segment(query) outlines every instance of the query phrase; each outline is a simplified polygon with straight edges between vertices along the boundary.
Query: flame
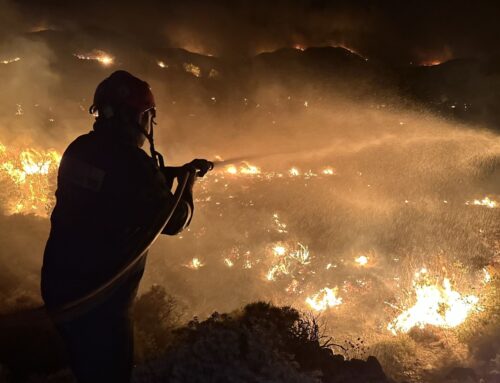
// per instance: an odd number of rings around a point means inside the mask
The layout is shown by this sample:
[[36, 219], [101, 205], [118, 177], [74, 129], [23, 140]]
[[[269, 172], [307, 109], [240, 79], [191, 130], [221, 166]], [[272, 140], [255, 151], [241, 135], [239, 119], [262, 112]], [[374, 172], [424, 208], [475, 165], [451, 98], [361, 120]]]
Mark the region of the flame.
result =
[[60, 154], [53, 150], [46, 151], [29, 148], [22, 150], [9, 149], [0, 143], [0, 180], [6, 193], [2, 201], [3, 207], [7, 214], [33, 214], [44, 217], [48, 215], [50, 209], [54, 202], [53, 191], [53, 187], [50, 176], [55, 176], [61, 159]]
[[242, 162], [239, 168], [237, 166], [233, 165], [228, 165], [225, 169], [226, 172], [233, 175], [241, 174], [242, 175], [257, 175], [261, 173], [261, 169], [256, 166], [252, 165], [247, 162], [243, 161], [245, 162]]
[[157, 63], [159, 67], [164, 68], [168, 68], [168, 64], [166, 64], [166, 63], [162, 61], [158, 61]]
[[290, 177], [291, 176], [298, 176], [300, 175], [300, 171], [297, 168], [293, 167], [289, 170]]
[[365, 61], [368, 61], [368, 58], [362, 55], [361, 53], [354, 49], [344, 44], [332, 44], [331, 46], [335, 48], [341, 48], [357, 56]]
[[441, 64], [443, 62], [440, 60], [428, 60], [430, 61], [425, 61], [420, 64], [420, 66], [436, 66]]
[[238, 169], [233, 165], [229, 165], [231, 166], [226, 167], [226, 172], [228, 172], [230, 174], [236, 174], [238, 173]]
[[273, 219], [276, 226], [276, 230], [280, 233], [287, 233], [287, 229], [286, 231], [287, 225], [279, 220], [279, 215], [276, 213], [273, 214]]
[[186, 265], [185, 266], [191, 269], [196, 270], [204, 266], [200, 259], [195, 257]]
[[483, 283], [486, 284], [492, 281], [492, 276], [490, 272], [487, 268], [483, 268]]
[[1, 63], [6, 65], [9, 64], [20, 61], [22, 59], [19, 57], [14, 57], [16, 58], [9, 59], [5, 59], [1, 61], [0, 62]]
[[327, 287], [325, 287], [315, 294], [311, 296], [306, 298], [305, 302], [314, 310], [320, 312], [339, 305], [342, 304], [342, 298], [338, 297], [337, 298], [338, 288], [336, 287], [332, 289]]
[[283, 246], [281, 245], [275, 245], [273, 248], [273, 252], [278, 256], [282, 256], [286, 254], [287, 249]]
[[183, 67], [186, 72], [191, 74], [196, 77], [201, 77], [201, 68], [191, 63], [183, 63]]
[[84, 54], [74, 54], [74, 56], [81, 60], [93, 60], [97, 61], [105, 66], [113, 65], [114, 61], [114, 57], [103, 51], [99, 50], [93, 50], [92, 52]]
[[325, 175], [334, 175], [335, 173], [334, 169], [329, 167], [322, 169], [322, 173]]
[[488, 197], [486, 197], [481, 200], [477, 199], [476, 199], [471, 202], [469, 201], [466, 202], [466, 206], [467, 205], [484, 206], [490, 208], [497, 208], [499, 205], [500, 204], [496, 201], [492, 200]]
[[416, 299], [415, 305], [405, 310], [396, 318], [388, 324], [387, 329], [395, 335], [399, 332], [406, 333], [415, 327], [423, 328], [427, 325], [431, 325], [446, 328], [453, 328], [463, 323], [474, 309], [477, 309], [478, 297], [473, 295], [463, 296], [452, 288], [451, 282], [448, 278], [444, 278], [441, 285], [432, 283], [427, 276], [427, 269], [421, 269], [415, 276], [413, 283]]
[[273, 259], [272, 264], [266, 274], [266, 279], [269, 281], [275, 281], [279, 275], [291, 275], [292, 277], [296, 274], [300, 272], [303, 267], [309, 265], [311, 261], [310, 253], [308, 247], [300, 243], [288, 246], [279, 242], [272, 247]]
[[277, 276], [277, 275], [282, 274], [286, 275], [290, 273], [289, 272], [286, 264], [285, 263], [281, 263], [279, 264], [273, 265], [268, 271], [266, 275], [266, 279], [269, 281], [275, 281]]
[[363, 255], [356, 258], [355, 257], [355, 261], [358, 265], [363, 266], [364, 266], [368, 264], [369, 258], [366, 256]]

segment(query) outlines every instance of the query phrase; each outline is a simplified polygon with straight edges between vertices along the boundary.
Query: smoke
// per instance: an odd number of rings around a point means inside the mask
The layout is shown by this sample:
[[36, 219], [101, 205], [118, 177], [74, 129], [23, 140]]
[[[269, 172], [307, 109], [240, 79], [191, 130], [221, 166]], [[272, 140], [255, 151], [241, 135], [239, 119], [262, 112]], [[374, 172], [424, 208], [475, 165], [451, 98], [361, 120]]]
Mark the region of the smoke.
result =
[[11, 22], [17, 18], [6, 17], [5, 30], [18, 29], [22, 26], [60, 29], [74, 32], [96, 40], [96, 36], [121, 36], [129, 41], [135, 41], [152, 50], [168, 47], [181, 47], [197, 52], [235, 58], [295, 45], [314, 46], [347, 45], [372, 59], [395, 63], [441, 60], [448, 57], [448, 51], [454, 57], [493, 57], [499, 53], [491, 29], [497, 24], [498, 10], [494, 3], [485, 3], [480, 6], [462, 1], [456, 2], [451, 6], [447, 1], [439, 1], [426, 4], [391, 1], [376, 3], [369, 1], [350, 2], [346, 1], [331, 2], [312, 0], [266, 2], [262, 1], [213, 1], [209, 3], [203, 1], [191, 0], [181, 2], [148, 0], [141, 2], [140, 9], [143, 17], [137, 17], [137, 5], [133, 3], [119, 4], [92, 1], [74, 2], [61, 7], [59, 1], [46, 1], [42, 3], [26, 0], [17, 5], [15, 9], [24, 15], [25, 24]]

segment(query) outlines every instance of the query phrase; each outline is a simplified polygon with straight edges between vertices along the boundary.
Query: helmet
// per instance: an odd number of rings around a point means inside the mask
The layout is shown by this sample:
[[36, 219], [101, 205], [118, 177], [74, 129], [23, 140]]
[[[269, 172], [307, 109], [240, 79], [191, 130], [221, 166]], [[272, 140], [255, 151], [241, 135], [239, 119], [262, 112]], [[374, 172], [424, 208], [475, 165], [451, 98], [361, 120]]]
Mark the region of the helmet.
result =
[[90, 109], [91, 113], [99, 112], [99, 115], [108, 118], [114, 116], [117, 110], [124, 107], [129, 110], [137, 116], [155, 107], [155, 100], [148, 83], [139, 79], [126, 71], [120, 70], [113, 73], [99, 84], [95, 92], [94, 97], [93, 104]]

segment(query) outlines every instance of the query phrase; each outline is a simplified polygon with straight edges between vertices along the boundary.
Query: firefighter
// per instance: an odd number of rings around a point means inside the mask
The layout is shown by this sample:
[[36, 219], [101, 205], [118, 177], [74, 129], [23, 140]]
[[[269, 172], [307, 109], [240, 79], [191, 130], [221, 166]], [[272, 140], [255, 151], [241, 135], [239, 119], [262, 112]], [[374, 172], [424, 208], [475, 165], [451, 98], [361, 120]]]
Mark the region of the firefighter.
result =
[[[42, 296], [50, 314], [88, 294], [110, 279], [130, 261], [130, 255], [123, 252], [128, 240], [144, 231], [161, 206], [168, 204], [174, 208], [174, 197], [170, 190], [174, 178], [185, 170], [190, 174], [184, 191], [169, 221], [163, 230], [164, 234], [175, 235], [189, 225], [194, 210], [192, 192], [196, 170], [207, 170], [207, 161], [195, 160], [174, 172], [166, 170], [155, 152], [152, 133], [155, 115], [155, 100], [148, 84], [125, 71], [117, 71], [100, 83], [96, 90], [90, 112], [97, 116], [91, 132], [79, 137], [69, 145], [62, 158], [59, 170], [55, 207], [51, 216], [51, 229], [44, 253], [41, 284]], [[99, 305], [62, 321], [54, 316], [52, 318], [66, 346], [70, 365], [79, 383], [122, 383], [130, 381], [133, 362], [133, 333], [129, 311], [145, 268], [145, 256], [127, 274], [124, 280]], [[150, 142], [152, 157], [141, 149], [146, 140]]]

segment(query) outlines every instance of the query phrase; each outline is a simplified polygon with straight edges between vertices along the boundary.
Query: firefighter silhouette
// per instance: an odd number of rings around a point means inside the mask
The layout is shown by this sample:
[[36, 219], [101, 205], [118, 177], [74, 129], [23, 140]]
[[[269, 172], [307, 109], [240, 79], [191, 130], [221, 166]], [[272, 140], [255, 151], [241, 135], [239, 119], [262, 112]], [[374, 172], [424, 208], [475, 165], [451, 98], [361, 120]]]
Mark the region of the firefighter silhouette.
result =
[[[100, 83], [96, 90], [90, 112], [97, 115], [92, 131], [75, 139], [65, 151], [59, 168], [55, 207], [51, 216], [51, 229], [44, 253], [41, 288], [44, 301], [49, 313], [88, 294], [110, 279], [131, 260], [130, 255], [123, 252], [128, 240], [147, 228], [159, 207], [168, 204], [175, 208], [162, 233], [174, 236], [189, 225], [194, 211], [192, 192], [197, 170], [202, 176], [210, 167], [210, 162], [203, 160], [195, 160], [179, 168], [165, 168], [161, 155], [154, 149], [153, 128], [155, 121], [155, 100], [148, 84], [125, 71], [117, 71]], [[101, 302], [90, 309], [63, 321], [53, 317], [56, 326], [66, 345], [70, 365], [79, 383], [130, 382], [133, 362], [133, 333], [129, 311], [145, 268], [145, 256], [127, 274], [120, 284]], [[171, 189], [174, 178], [189, 173], [186, 186], [176, 206]], [[151, 144], [151, 156], [141, 149], [146, 140]]]

